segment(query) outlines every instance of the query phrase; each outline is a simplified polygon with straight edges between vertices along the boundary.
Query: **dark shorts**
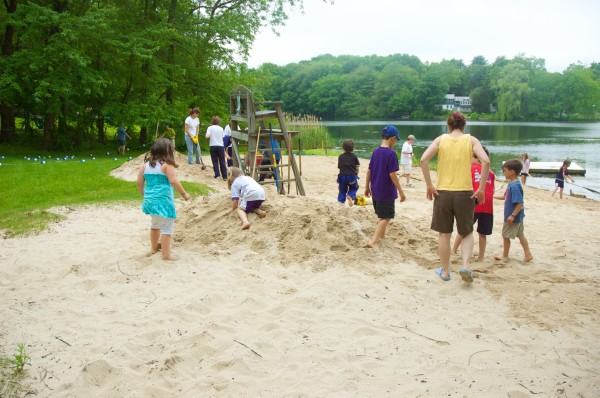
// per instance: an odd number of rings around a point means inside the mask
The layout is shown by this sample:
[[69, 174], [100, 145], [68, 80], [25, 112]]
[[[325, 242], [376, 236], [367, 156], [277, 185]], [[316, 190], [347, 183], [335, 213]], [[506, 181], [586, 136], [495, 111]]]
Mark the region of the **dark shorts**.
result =
[[560, 188], [564, 188], [564, 182], [563, 180], [555, 179], [555, 186], [556, 186]]
[[395, 201], [387, 202], [389, 201], [378, 201], [373, 198], [373, 205], [375, 212], [380, 219], [393, 219], [395, 216]]
[[124, 139], [118, 139], [118, 142], [120, 146], [125, 146], [126, 144], [126, 140]]
[[438, 191], [438, 196], [434, 198], [433, 215], [431, 225], [431, 229], [440, 233], [452, 233], [455, 219], [458, 233], [462, 236], [467, 236], [473, 232], [475, 201], [471, 198], [473, 191]]
[[527, 172], [521, 172], [520, 175], [523, 176], [529, 176], [529, 173]]
[[493, 214], [488, 213], [474, 212], [474, 222], [477, 222], [477, 233], [485, 235], [491, 235], [493, 228]]
[[248, 213], [250, 213], [257, 209], [261, 207], [261, 206], [264, 201], [262, 200], [255, 200], [253, 201], [249, 201], [247, 202], [245, 211]]

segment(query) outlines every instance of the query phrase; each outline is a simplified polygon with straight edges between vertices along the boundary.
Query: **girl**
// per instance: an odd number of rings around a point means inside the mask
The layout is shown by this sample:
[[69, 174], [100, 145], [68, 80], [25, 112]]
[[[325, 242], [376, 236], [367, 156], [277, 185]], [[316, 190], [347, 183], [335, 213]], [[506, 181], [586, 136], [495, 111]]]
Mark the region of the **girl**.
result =
[[248, 220], [247, 213], [255, 212], [261, 218], [266, 217], [267, 213], [259, 208], [265, 200], [265, 193], [262, 187], [251, 177], [243, 175], [242, 171], [238, 168], [232, 166], [228, 179], [228, 186], [231, 190], [232, 202], [232, 209], [235, 210], [237, 209], [238, 215], [242, 222], [242, 230], [250, 229], [250, 224]]
[[530, 160], [527, 153], [523, 153], [521, 159], [522, 165], [523, 163], [523, 168], [520, 175], [521, 175], [521, 181], [523, 186], [526, 186], [526, 180], [528, 175], [529, 177]]
[[559, 193], [560, 199], [563, 199], [563, 192], [564, 184], [565, 180], [570, 179], [573, 184], [575, 180], [570, 176], [568, 172], [568, 168], [572, 162], [568, 159], [563, 161], [563, 163], [561, 167], [558, 171], [555, 176], [555, 187], [552, 193], [551, 197], [553, 197], [557, 190], [560, 189]]
[[177, 178], [175, 169], [179, 166], [175, 163], [173, 148], [169, 139], [165, 138], [160, 138], [152, 145], [150, 153], [146, 155], [143, 166], [139, 169], [137, 180], [137, 187], [143, 198], [142, 209], [144, 213], [152, 216], [150, 224], [150, 239], [151, 247], [150, 256], [159, 251], [158, 243], [160, 237], [163, 260], [176, 260], [171, 254], [171, 236], [173, 232], [176, 215], [173, 188], [177, 190], [186, 201], [190, 199], [190, 195], [184, 189]]

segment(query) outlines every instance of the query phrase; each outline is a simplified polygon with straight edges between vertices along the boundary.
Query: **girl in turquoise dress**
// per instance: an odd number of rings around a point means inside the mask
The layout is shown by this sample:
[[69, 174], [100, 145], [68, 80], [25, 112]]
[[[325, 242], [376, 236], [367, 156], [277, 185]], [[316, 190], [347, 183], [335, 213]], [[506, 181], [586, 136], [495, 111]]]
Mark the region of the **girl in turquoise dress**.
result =
[[170, 141], [165, 138], [160, 138], [152, 145], [150, 153], [146, 155], [143, 165], [138, 172], [137, 183], [138, 190], [143, 195], [142, 212], [151, 215], [150, 230], [151, 256], [159, 251], [158, 243], [160, 239], [163, 260], [175, 260], [171, 253], [171, 236], [173, 232], [176, 215], [173, 189], [177, 190], [186, 201], [190, 199], [190, 195], [184, 189], [176, 176], [177, 165], [174, 158], [174, 150]]

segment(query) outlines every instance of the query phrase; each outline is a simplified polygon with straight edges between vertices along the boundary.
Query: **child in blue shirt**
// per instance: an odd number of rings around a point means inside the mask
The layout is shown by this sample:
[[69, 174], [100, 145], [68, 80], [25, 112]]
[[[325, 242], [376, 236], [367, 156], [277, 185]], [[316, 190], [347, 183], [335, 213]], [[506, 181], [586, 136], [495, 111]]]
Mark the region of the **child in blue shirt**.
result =
[[503, 239], [503, 252], [501, 256], [495, 256], [496, 260], [508, 259], [511, 243], [511, 239], [518, 238], [523, 248], [524, 254], [523, 263], [530, 262], [533, 258], [530, 250], [528, 242], [524, 234], [524, 192], [521, 184], [518, 179], [523, 166], [519, 159], [510, 159], [503, 164], [503, 173], [509, 183], [504, 196], [494, 196], [495, 199], [505, 200], [504, 213], [504, 221], [502, 233]]

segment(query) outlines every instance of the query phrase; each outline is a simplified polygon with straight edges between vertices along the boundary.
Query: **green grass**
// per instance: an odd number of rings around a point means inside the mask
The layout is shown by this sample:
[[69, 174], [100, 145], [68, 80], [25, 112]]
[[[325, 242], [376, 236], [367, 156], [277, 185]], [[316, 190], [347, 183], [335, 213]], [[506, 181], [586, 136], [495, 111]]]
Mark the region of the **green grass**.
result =
[[[28, 155], [21, 151], [0, 146], [0, 185], [3, 191], [0, 197], [0, 229], [8, 236], [17, 236], [37, 233], [47, 228], [48, 224], [60, 220], [62, 216], [52, 213], [49, 209], [59, 206], [73, 206], [95, 204], [106, 204], [142, 201], [135, 182], [122, 181], [109, 175], [110, 171], [143, 152], [132, 152], [124, 156], [97, 152], [93, 160], [90, 152], [75, 154], [64, 160], [64, 154], [45, 154], [37, 157]], [[181, 182], [190, 195], [206, 195], [211, 189], [201, 184]]]
[[24, 344], [20, 344], [18, 347], [18, 353], [12, 356], [12, 358], [4, 356], [5, 355], [0, 356], [0, 397], [5, 398], [16, 398], [25, 396], [30, 392], [26, 391], [27, 387], [24, 384], [24, 380], [27, 375], [25, 368], [24, 370], [25, 365], [29, 364], [29, 357], [25, 350]]

